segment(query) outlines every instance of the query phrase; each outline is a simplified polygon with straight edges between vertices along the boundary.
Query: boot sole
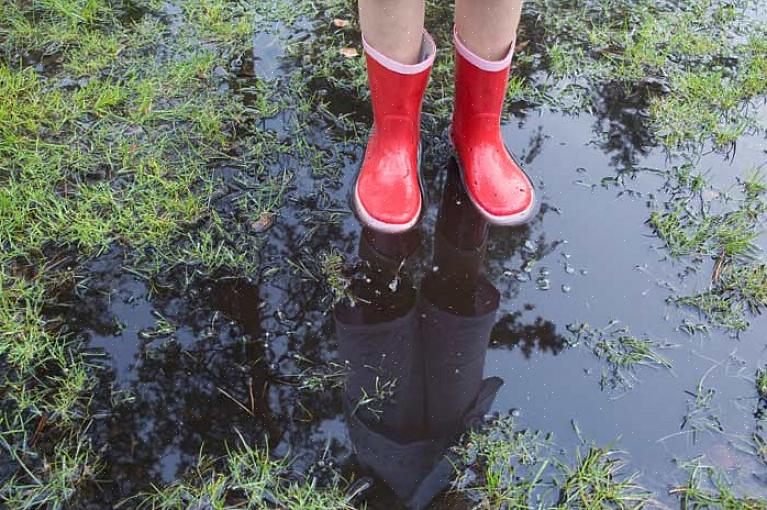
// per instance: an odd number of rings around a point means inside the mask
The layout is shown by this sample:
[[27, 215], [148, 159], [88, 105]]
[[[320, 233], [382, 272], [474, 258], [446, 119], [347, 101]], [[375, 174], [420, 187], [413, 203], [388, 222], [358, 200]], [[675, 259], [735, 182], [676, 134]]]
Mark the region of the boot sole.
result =
[[532, 191], [532, 200], [528, 207], [522, 211], [509, 215], [498, 216], [493, 214], [485, 209], [477, 202], [469, 191], [466, 181], [462, 163], [454, 142], [451, 131], [450, 130], [449, 138], [453, 154], [456, 160], [462, 182], [470, 200], [479, 213], [491, 224], [501, 226], [519, 226], [528, 223], [537, 213], [540, 208], [540, 204], [537, 191], [532, 180], [514, 155], [508, 148], [504, 141], [504, 147], [508, 154], [517, 165], [525, 176], [530, 184]]

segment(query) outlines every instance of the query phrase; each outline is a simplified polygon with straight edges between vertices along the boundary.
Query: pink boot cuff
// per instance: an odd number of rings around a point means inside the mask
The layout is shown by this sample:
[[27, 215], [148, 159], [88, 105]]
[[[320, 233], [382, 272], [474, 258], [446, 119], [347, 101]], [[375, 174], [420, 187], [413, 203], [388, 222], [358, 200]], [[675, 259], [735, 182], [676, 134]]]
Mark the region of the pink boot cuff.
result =
[[457, 27], [454, 27], [454, 43], [458, 53], [470, 63], [482, 70], [490, 72], [496, 72], [501, 71], [509, 67], [511, 63], [515, 45], [515, 40], [513, 40], [506, 56], [502, 59], [498, 61], [491, 61], [482, 58], [470, 51], [461, 40], [457, 31]]
[[434, 40], [428, 32], [424, 29], [423, 34], [423, 39], [421, 53], [421, 60], [419, 63], [410, 65], [398, 62], [384, 55], [369, 44], [363, 34], [362, 39], [365, 52], [376, 61], [386, 68], [399, 74], [410, 75], [418, 74], [428, 69], [433, 65], [436, 54], [436, 46]]

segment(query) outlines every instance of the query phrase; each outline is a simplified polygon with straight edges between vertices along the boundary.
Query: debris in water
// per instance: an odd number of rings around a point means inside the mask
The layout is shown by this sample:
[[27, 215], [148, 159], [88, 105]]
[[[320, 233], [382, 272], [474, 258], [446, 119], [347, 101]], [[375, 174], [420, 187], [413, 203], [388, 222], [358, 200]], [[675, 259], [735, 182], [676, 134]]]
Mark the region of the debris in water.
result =
[[352, 47], [346, 47], [340, 49], [340, 53], [343, 57], [348, 58], [354, 58], [360, 55], [357, 49]]

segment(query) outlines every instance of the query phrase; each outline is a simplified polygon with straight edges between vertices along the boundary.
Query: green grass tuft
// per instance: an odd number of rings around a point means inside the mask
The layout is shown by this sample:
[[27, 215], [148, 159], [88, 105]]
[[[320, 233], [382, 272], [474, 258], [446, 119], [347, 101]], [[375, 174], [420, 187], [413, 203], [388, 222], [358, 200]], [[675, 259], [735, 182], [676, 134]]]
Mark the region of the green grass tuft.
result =
[[278, 508], [310, 510], [354, 510], [352, 503], [355, 495], [346, 492], [347, 487], [341, 479], [337, 477], [324, 486], [315, 479], [309, 479], [294, 472], [288, 460], [272, 458], [268, 451], [249, 446], [241, 437], [242, 445], [238, 448], [229, 450], [225, 458], [214, 460], [201, 457], [192, 479], [179, 481], [164, 488], [157, 487], [153, 492], [139, 495], [124, 502], [121, 506], [129, 502], [136, 505], [137, 510], [186, 510], [190, 508], [248, 508], [259, 509]]
[[707, 258], [715, 261], [709, 289], [692, 295], [675, 297], [671, 300], [680, 306], [690, 306], [700, 311], [712, 324], [739, 332], [748, 326], [747, 313], [757, 314], [767, 306], [767, 264], [763, 259], [763, 252], [756, 243], [767, 215], [766, 187], [761, 173], [753, 172], [741, 180], [732, 197], [709, 187], [702, 176], [691, 174], [689, 167], [676, 168], [670, 184], [671, 196], [665, 210], [652, 212], [649, 223], [664, 241], [672, 257], [688, 259], [695, 263]]
[[761, 497], [753, 497], [736, 495], [730, 483], [722, 474], [717, 472], [712, 466], [704, 465], [699, 458], [681, 466], [688, 471], [688, 481], [683, 485], [672, 489], [670, 493], [678, 497], [682, 508], [694, 510], [767, 510], [767, 500]]
[[585, 447], [585, 455], [579, 448], [576, 452], [574, 464], [562, 460], [550, 436], [528, 430], [517, 430], [512, 417], [499, 417], [488, 423], [483, 428], [468, 433], [460, 446], [454, 448], [456, 475], [452, 491], [473, 502], [475, 508], [540, 508], [563, 509], [639, 509], [652, 502], [649, 494], [637, 484], [637, 474], [625, 474], [625, 466], [619, 452], [590, 445]]
[[572, 335], [570, 345], [582, 345], [590, 349], [594, 355], [605, 363], [600, 382], [602, 388], [617, 389], [625, 391], [631, 389], [637, 380], [636, 372], [641, 367], [671, 369], [671, 363], [656, 351], [675, 347], [671, 344], [654, 341], [647, 338], [639, 338], [631, 335], [628, 328], [618, 326], [617, 321], [613, 321], [604, 328], [595, 329], [586, 323], [568, 325], [567, 329]]

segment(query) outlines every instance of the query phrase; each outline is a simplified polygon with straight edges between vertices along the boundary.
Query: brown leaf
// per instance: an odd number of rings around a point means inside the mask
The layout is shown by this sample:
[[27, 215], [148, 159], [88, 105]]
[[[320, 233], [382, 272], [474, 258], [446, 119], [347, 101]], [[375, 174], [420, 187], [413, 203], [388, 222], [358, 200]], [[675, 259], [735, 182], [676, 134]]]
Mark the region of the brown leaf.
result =
[[344, 28], [349, 24], [348, 20], [341, 19], [336, 17], [333, 21], [334, 26], [338, 28]]
[[273, 224], [275, 220], [275, 215], [267, 212], [265, 212], [260, 215], [258, 219], [249, 221], [249, 226], [251, 230], [255, 233], [260, 233], [264, 232], [270, 228]]
[[357, 49], [352, 47], [344, 47], [346, 48], [341, 48], [340, 51], [341, 55], [346, 58], [353, 58], [359, 56], [359, 53]]
[[518, 53], [522, 51], [528, 46], [529, 42], [529, 40], [525, 41], [522, 41], [515, 45], [514, 53]]

